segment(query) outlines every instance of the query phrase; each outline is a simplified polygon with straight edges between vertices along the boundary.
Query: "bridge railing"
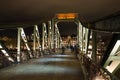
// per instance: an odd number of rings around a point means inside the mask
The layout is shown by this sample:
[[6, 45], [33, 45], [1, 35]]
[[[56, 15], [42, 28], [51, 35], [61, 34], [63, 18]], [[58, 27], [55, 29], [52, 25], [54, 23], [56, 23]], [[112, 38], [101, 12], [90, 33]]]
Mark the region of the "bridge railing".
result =
[[104, 68], [93, 61], [92, 62], [92, 58], [91, 60], [87, 55], [83, 55], [83, 65], [85, 69], [86, 73], [87, 76], [89, 80], [91, 80], [95, 78], [97, 78], [97, 76], [104, 80], [120, 80], [114, 75], [113, 75], [108, 71], [106, 71], [108, 70]]

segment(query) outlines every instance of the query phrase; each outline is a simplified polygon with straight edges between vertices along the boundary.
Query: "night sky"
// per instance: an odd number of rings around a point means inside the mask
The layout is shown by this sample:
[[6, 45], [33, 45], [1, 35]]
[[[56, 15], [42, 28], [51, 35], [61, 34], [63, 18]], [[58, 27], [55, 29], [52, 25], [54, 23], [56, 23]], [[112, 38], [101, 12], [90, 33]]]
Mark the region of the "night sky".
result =
[[[59, 22], [58, 25], [59, 31], [61, 35], [74, 35], [72, 34], [76, 35], [77, 33], [77, 25], [73, 22]], [[17, 28], [12, 28], [14, 29], [1, 29], [0, 32], [0, 36], [4, 36], [13, 37], [17, 37]], [[33, 32], [33, 26], [29, 26], [29, 27], [24, 28], [25, 34], [27, 35], [31, 35]], [[41, 35], [42, 33], [42, 24], [38, 25], [39, 31]]]
[[[74, 35], [72, 34], [76, 35], [77, 33], [77, 25], [73, 22], [59, 22], [58, 25], [59, 31], [61, 35]], [[31, 27], [24, 28], [24, 30], [26, 33], [26, 35], [31, 35], [33, 32], [33, 26], [29, 26]], [[42, 34], [42, 23], [38, 25], [40, 35], [41, 34]], [[47, 24], [47, 26], [48, 26], [48, 25]]]
[[73, 22], [59, 22], [58, 25], [59, 30], [61, 35], [70, 35], [75, 34], [76, 36], [77, 32], [77, 25]]
[[17, 39], [17, 29], [0, 29], [0, 37], [6, 36], [9, 37], [16, 37]]

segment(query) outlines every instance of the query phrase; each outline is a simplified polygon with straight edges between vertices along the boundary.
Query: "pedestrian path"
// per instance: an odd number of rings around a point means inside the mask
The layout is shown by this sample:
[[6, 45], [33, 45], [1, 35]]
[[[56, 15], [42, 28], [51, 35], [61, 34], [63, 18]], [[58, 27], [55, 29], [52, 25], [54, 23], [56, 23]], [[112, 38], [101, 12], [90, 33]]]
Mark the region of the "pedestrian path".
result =
[[38, 59], [34, 59], [27, 61], [27, 62], [15, 65], [13, 65], [11, 66], [0, 70], [0, 80], [84, 80], [84, 78], [80, 63], [75, 57], [75, 56], [71, 54], [63, 55], [54, 54], [50, 55], [47, 55]]

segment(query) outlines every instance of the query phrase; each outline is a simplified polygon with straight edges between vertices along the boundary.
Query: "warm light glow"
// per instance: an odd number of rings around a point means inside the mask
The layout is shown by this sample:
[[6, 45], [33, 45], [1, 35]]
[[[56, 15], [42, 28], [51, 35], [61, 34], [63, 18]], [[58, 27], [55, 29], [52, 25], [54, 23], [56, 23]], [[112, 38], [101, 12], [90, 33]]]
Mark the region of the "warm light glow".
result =
[[92, 52], [90, 51], [87, 52], [90, 53], [86, 55], [91, 59], [92, 57]]
[[1, 48], [2, 48], [1, 44], [0, 47]]
[[0, 50], [5, 54], [8, 53], [4, 50]]
[[5, 56], [9, 56], [5, 50], [1, 50]]
[[20, 56], [17, 56], [17, 61], [20, 62]]
[[13, 59], [9, 57], [8, 59], [10, 59], [8, 60], [14, 62], [14, 60]]
[[36, 30], [38, 31], [38, 27], [39, 26], [35, 25]]
[[88, 48], [91, 49], [92, 49], [92, 45], [89, 45]]
[[92, 39], [92, 35], [90, 35], [90, 39]]
[[51, 29], [51, 25], [49, 28]]
[[27, 43], [26, 44], [27, 50], [30, 51], [30, 49]]
[[62, 13], [60, 14], [56, 14], [56, 17], [59, 19], [73, 19], [77, 18], [77, 13]]

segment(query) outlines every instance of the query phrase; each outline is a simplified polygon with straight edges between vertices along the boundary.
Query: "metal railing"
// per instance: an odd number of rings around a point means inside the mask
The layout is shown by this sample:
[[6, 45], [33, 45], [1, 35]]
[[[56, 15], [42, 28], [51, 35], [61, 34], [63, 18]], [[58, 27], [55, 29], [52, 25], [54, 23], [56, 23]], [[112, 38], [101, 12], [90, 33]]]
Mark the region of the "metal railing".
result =
[[[83, 55], [83, 65], [85, 69], [87, 77], [88, 77], [88, 80], [93, 80], [93, 78], [97, 77], [95, 76], [100, 76], [105, 80], [120, 80], [114, 75], [113, 75], [108, 71], [106, 71], [108, 70], [104, 68], [98, 64], [92, 61], [92, 59], [90, 59], [87, 55]], [[81, 57], [81, 59], [82, 59], [82, 58]]]

